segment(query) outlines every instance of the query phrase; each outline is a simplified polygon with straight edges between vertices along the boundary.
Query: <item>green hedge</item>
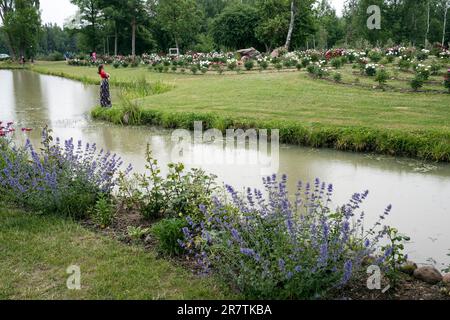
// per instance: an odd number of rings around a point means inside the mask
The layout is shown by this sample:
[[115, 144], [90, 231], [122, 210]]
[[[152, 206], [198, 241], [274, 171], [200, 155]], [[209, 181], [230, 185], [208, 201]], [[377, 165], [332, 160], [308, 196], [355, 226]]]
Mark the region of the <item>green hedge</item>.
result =
[[[196, 121], [203, 121], [205, 129], [216, 128], [224, 131], [228, 129], [241, 129], [258, 128], [271, 130], [272, 129], [280, 129], [280, 142], [283, 143], [321, 148], [333, 148], [338, 150], [360, 152], [370, 152], [395, 156], [402, 156], [442, 162], [450, 162], [450, 132], [426, 131], [415, 131], [407, 132], [390, 129], [381, 129], [362, 127], [335, 127], [318, 124], [303, 124], [298, 122], [284, 121], [271, 121], [244, 119], [233, 119], [209, 113], [177, 113], [138, 108], [132, 111], [135, 114], [131, 118], [140, 120], [128, 122], [127, 124], [160, 126], [171, 129], [179, 128], [192, 130]], [[92, 112], [93, 118], [112, 122], [118, 124], [125, 124], [123, 120], [125, 115], [130, 112], [126, 107], [115, 107], [109, 110], [97, 107]], [[140, 113], [136, 116], [135, 112]]]

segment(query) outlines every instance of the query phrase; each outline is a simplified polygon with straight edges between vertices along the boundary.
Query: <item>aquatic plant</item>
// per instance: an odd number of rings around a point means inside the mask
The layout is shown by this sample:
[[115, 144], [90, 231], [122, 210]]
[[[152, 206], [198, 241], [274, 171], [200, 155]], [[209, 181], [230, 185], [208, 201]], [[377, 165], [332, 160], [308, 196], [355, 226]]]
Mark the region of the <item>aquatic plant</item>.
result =
[[[265, 191], [248, 189], [246, 194], [240, 194], [229, 185], [227, 189], [230, 201], [215, 197], [211, 208], [201, 207], [205, 220], [197, 224], [193, 219], [187, 218], [188, 227], [183, 228], [184, 240], [180, 240], [180, 245], [196, 260], [201, 271], [205, 273], [215, 272], [243, 293], [246, 298], [259, 299], [296, 299], [322, 297], [331, 289], [341, 287], [348, 283], [354, 273], [358, 271], [364, 258], [377, 252], [379, 240], [385, 236], [385, 229], [381, 223], [389, 214], [393, 207], [389, 206], [372, 229], [366, 230], [364, 220], [365, 216], [360, 207], [368, 195], [368, 191], [352, 195], [350, 202], [334, 210], [331, 207], [333, 187], [322, 182], [318, 179], [312, 184], [298, 183], [296, 194], [292, 198], [287, 190], [287, 176], [279, 178], [275, 175], [264, 179]], [[378, 262], [383, 263], [386, 257], [383, 251]]]

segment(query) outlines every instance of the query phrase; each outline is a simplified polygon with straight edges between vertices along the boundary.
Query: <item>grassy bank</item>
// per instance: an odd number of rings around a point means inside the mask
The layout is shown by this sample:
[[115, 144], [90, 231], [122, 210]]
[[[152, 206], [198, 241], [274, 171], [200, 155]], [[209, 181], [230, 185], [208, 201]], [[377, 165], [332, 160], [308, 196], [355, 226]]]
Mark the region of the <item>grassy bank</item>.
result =
[[[335, 148], [340, 150], [372, 152], [438, 161], [450, 161], [450, 94], [388, 92], [340, 85], [325, 81], [311, 79], [305, 72], [287, 72], [215, 75], [189, 75], [149, 72], [146, 68], [108, 69], [115, 84], [132, 83], [140, 79], [153, 83], [163, 83], [167, 86], [166, 90], [154, 90], [153, 94], [137, 100], [131, 105], [117, 105], [111, 110], [94, 109], [93, 117], [122, 124], [124, 115], [128, 113], [133, 124], [161, 125], [168, 128], [192, 128], [194, 120], [204, 120], [205, 127], [226, 128], [276, 128], [281, 130], [281, 138], [283, 142], [310, 146]], [[68, 66], [64, 63], [39, 63], [32, 69], [38, 72], [66, 77], [89, 83], [98, 83], [98, 78], [95, 68]]]
[[[200, 279], [166, 261], [158, 259], [155, 253], [146, 251], [138, 247], [127, 246], [116, 241], [87, 230], [78, 224], [59, 217], [44, 216], [4, 208], [0, 210], [0, 244], [2, 260], [0, 258], [0, 299], [212, 299], [222, 299], [226, 293], [213, 283], [212, 279]], [[81, 279], [82, 291], [72, 291], [67, 289], [66, 284], [68, 277], [66, 270], [69, 265], [79, 265], [81, 269]]]

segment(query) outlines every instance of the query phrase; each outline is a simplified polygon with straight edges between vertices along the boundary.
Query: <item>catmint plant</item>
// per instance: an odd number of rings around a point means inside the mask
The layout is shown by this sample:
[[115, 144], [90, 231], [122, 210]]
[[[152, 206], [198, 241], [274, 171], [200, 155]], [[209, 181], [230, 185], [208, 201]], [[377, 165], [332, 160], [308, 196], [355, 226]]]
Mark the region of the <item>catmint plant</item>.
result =
[[258, 299], [297, 299], [323, 297], [329, 290], [346, 285], [360, 268], [363, 259], [376, 251], [379, 240], [384, 237], [385, 231], [381, 223], [390, 212], [390, 206], [374, 227], [366, 231], [364, 221], [365, 214], [361, 210], [361, 205], [368, 196], [368, 192], [353, 195], [348, 203], [336, 209], [332, 208], [333, 186], [325, 184], [318, 179], [313, 183], [298, 183], [297, 190], [294, 195], [289, 194], [286, 175], [279, 178], [275, 175], [264, 180], [265, 191], [249, 189], [243, 195], [228, 185], [227, 190], [228, 195], [225, 199], [215, 198], [209, 208], [200, 207], [204, 214], [204, 221], [197, 223], [191, 218], [187, 218], [188, 226], [183, 229], [184, 239], [179, 241], [183, 249], [197, 261], [201, 273], [216, 272], [244, 294], [245, 298]]

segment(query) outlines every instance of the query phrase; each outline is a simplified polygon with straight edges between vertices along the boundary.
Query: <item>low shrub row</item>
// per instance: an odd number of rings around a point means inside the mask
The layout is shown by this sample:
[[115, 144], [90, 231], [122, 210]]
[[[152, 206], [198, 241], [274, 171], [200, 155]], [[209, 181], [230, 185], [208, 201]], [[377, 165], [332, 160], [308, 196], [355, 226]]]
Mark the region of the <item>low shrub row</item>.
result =
[[[142, 125], [155, 125], [171, 129], [178, 128], [193, 130], [194, 121], [203, 121], [205, 129], [216, 128], [225, 132], [226, 129], [248, 129], [252, 128], [279, 129], [281, 142], [290, 144], [323, 148], [332, 148], [345, 151], [366, 152], [372, 152], [382, 154], [417, 158], [427, 160], [446, 162], [450, 162], [450, 133], [437, 131], [415, 131], [407, 132], [396, 130], [385, 130], [362, 127], [349, 127], [327, 126], [316, 124], [311, 125], [287, 121], [271, 121], [242, 119], [238, 120], [219, 116], [209, 113], [177, 113], [143, 109], [136, 106], [134, 112], [138, 114], [139, 121], [129, 124]], [[95, 108], [92, 112], [93, 118], [109, 121], [118, 124], [124, 124], [123, 120], [125, 115], [130, 113], [129, 109], [120, 106], [112, 109]]]

